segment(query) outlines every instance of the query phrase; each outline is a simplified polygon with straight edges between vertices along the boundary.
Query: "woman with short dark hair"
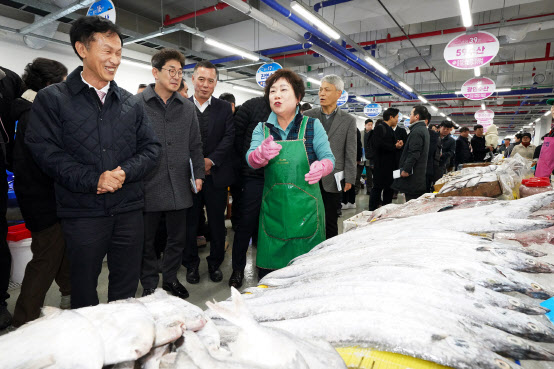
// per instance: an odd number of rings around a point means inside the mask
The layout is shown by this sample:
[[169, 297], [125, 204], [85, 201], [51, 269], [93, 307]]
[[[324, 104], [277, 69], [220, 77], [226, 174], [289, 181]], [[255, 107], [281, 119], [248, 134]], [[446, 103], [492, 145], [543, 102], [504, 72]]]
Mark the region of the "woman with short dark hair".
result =
[[18, 203], [27, 228], [31, 231], [32, 239], [31, 248], [33, 255], [32, 259], [27, 265], [19, 297], [16, 304], [13, 320], [13, 326], [18, 327], [39, 317], [46, 293], [55, 279], [63, 296], [59, 307], [70, 308], [70, 269], [68, 260], [65, 256], [65, 243], [61, 226], [56, 213], [56, 204], [53, 179], [46, 175], [34, 161], [29, 150], [24, 143], [31, 107], [37, 92], [50, 85], [61, 82], [66, 78], [68, 72], [66, 67], [57, 61], [43, 58], [36, 58], [33, 62], [28, 64], [25, 68], [22, 79], [28, 89], [23, 93], [22, 97], [14, 101], [12, 108], [12, 114], [18, 120], [13, 158], [14, 162], [14, 187]]
[[260, 122], [253, 132], [251, 144], [246, 156], [249, 165], [255, 169], [264, 167], [264, 189], [261, 209], [256, 263], [259, 269], [259, 279], [274, 270], [284, 267], [294, 258], [307, 252], [325, 239], [325, 218], [323, 202], [318, 182], [323, 177], [332, 173], [335, 161], [324, 127], [318, 119], [305, 117], [299, 112], [299, 106], [305, 92], [303, 79], [291, 70], [280, 69], [266, 80], [265, 97], [269, 101], [272, 112], [266, 122]]

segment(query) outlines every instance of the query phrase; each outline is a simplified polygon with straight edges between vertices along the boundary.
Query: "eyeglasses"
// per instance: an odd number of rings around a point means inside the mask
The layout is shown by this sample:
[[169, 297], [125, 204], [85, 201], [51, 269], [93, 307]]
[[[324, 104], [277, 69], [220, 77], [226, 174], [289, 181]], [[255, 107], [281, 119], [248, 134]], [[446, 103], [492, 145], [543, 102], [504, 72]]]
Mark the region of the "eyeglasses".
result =
[[180, 79], [183, 75], [183, 71], [182, 70], [172, 69], [162, 68], [164, 67], [160, 68], [163, 70], [167, 70], [170, 76], [173, 77], [178, 76]]

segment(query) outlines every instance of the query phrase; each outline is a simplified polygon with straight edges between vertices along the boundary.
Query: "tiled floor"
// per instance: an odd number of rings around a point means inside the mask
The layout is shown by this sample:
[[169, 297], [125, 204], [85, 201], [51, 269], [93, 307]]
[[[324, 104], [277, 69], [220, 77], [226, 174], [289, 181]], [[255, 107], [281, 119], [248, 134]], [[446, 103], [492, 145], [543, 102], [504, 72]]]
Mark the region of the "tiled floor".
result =
[[[206, 308], [205, 302], [214, 300], [218, 301], [227, 299], [230, 295], [230, 291], [228, 285], [228, 280], [232, 272], [231, 261], [233, 234], [234, 235], [230, 222], [226, 220], [226, 225], [228, 229], [227, 239], [231, 245], [226, 252], [225, 260], [221, 267], [224, 277], [223, 281], [218, 283], [213, 283], [209, 278], [205, 259], [209, 253], [209, 247], [200, 248], [200, 256], [202, 261], [200, 265], [200, 272], [201, 280], [199, 284], [193, 285], [186, 283], [186, 270], [183, 266], [178, 273], [178, 278], [186, 287], [189, 291], [190, 297], [186, 300], [204, 309]], [[258, 280], [255, 265], [256, 248], [250, 247], [248, 251], [247, 265], [245, 271], [245, 280], [242, 288], [245, 288], [257, 285]], [[368, 208], [368, 196], [364, 194], [356, 197], [357, 209], [342, 210], [343, 214], [339, 219], [339, 233], [342, 233], [342, 223], [343, 221]], [[101, 302], [107, 302], [108, 270], [105, 262], [98, 283], [98, 294]], [[59, 306], [60, 295], [57, 285], [54, 283], [48, 292], [45, 301], [45, 305], [52, 306]], [[13, 313], [16, 301], [19, 295], [19, 287], [9, 291], [8, 307], [9, 311]], [[142, 295], [142, 287], [139, 285], [136, 296], [138, 297]], [[161, 279], [159, 285], [161, 288]]]

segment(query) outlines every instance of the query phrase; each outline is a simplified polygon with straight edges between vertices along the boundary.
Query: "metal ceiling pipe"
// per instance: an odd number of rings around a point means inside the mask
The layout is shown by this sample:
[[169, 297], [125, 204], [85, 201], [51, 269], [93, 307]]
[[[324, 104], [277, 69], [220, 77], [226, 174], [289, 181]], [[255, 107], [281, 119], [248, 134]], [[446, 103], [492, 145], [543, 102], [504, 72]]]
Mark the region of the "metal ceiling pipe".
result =
[[387, 89], [392, 90], [398, 95], [408, 99], [412, 98], [412, 96], [408, 94], [402, 89], [399, 88], [380, 76], [375, 74], [369, 69], [362, 65], [357, 61], [351, 60], [350, 58], [339, 51], [333, 48], [322, 40], [315, 36], [309, 33], [305, 34], [306, 39], [311, 42], [315, 45], [347, 63], [352, 67], [357, 69], [368, 76], [373, 79], [382, 86], [386, 87]]
[[316, 13], [322, 8], [340, 4], [352, 1], [353, 0], [325, 0], [327, 1], [322, 1], [318, 3], [317, 3], [313, 6], [314, 10]]
[[81, 0], [47, 15], [41, 19], [19, 30], [19, 33], [24, 35], [30, 33], [39, 28], [45, 25], [74, 12], [78, 10], [88, 6], [96, 0]]
[[177, 17], [171, 18], [168, 13], [165, 17], [163, 25], [166, 26], [172, 25], [189, 19], [198, 16], [221, 10], [229, 6], [228, 4], [223, 3], [219, 3], [214, 6], [207, 7], [199, 10], [182, 15]]

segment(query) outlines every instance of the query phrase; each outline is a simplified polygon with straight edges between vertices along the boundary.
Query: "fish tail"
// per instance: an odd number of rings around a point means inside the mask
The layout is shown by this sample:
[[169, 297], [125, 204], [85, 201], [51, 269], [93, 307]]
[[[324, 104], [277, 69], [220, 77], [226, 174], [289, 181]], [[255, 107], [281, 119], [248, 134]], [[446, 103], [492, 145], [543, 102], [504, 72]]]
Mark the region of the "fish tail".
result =
[[248, 326], [253, 324], [257, 324], [255, 320], [248, 310], [241, 295], [235, 288], [231, 287], [231, 292], [233, 305], [231, 309], [216, 303], [206, 302], [207, 306], [218, 314], [223, 318], [236, 325], [242, 327]]

